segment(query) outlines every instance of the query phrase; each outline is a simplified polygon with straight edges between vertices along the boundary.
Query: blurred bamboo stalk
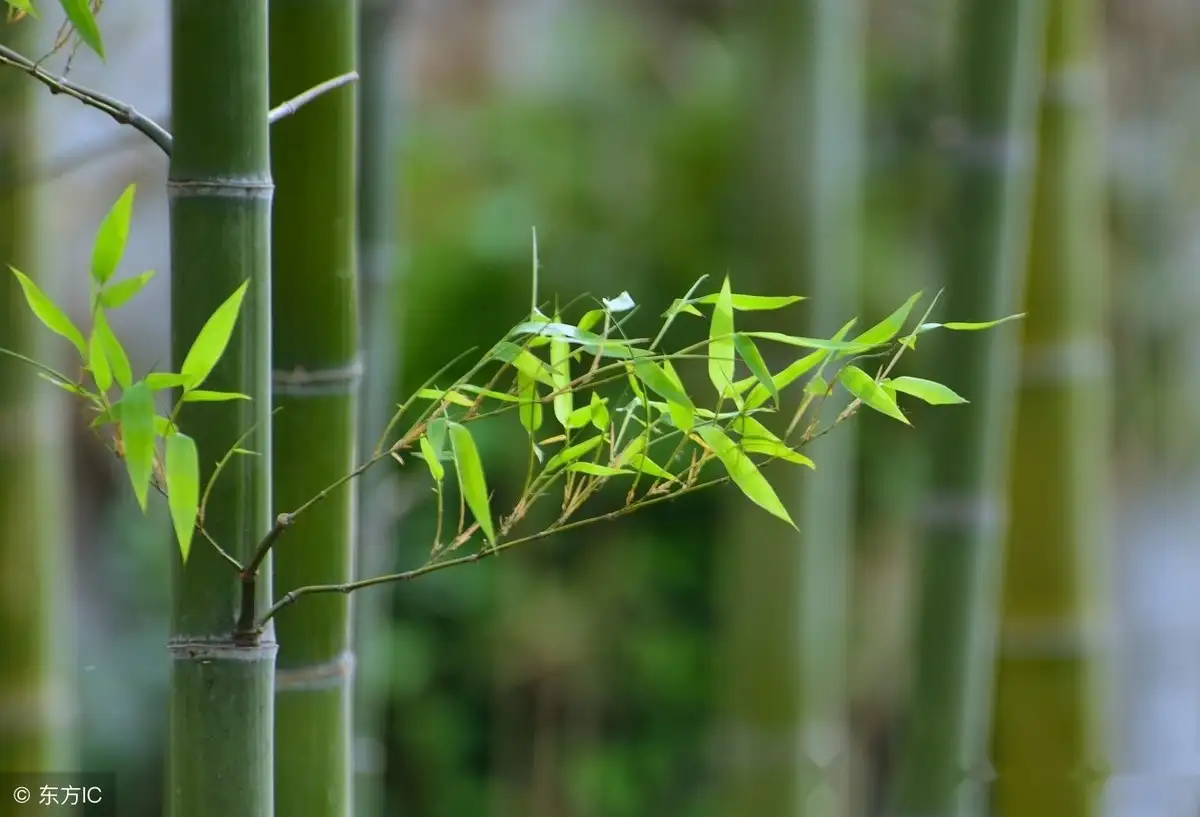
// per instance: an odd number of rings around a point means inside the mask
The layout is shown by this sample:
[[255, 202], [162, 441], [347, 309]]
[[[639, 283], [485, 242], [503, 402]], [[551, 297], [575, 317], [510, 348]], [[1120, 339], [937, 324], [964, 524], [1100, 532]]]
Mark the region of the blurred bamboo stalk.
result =
[[[400, 225], [397, 203], [397, 110], [396, 65], [398, 5], [392, 0], [360, 0], [359, 32], [360, 63], [358, 233], [360, 272], [359, 304], [366, 370], [360, 406], [359, 460], [369, 457], [395, 406], [400, 363], [401, 334], [398, 292], [401, 260], [397, 235]], [[384, 723], [390, 683], [389, 591], [381, 587], [354, 600], [355, 647], [358, 660], [355, 688], [355, 813], [361, 817], [384, 815], [386, 752]], [[360, 477], [358, 576], [377, 575], [393, 571], [396, 477], [378, 468]]]
[[[971, 403], [941, 415], [929, 444], [933, 452], [924, 531], [920, 541], [913, 684], [889, 814], [895, 817], [972, 817], [982, 813], [989, 774], [987, 755], [993, 656], [1006, 506], [1005, 487], [1018, 361], [1017, 328], [1010, 326], [983, 334], [956, 337], [935, 347], [933, 378], [970, 397]], [[959, 7], [957, 91], [958, 138], [953, 146], [955, 189], [946, 225], [946, 291], [938, 312], [961, 320], [984, 320], [1019, 311], [1028, 244], [1032, 174], [1036, 158], [1034, 128], [1044, 29], [1044, 0], [967, 0]]]
[[[68, 659], [73, 645], [71, 558], [67, 524], [73, 505], [67, 473], [64, 393], [37, 379], [32, 368], [8, 356], [0, 356], [0, 643], [0, 772], [69, 770], [75, 765], [73, 736], [77, 707]], [[61, 351], [60, 343], [32, 317], [15, 280], [7, 270], [9, 263], [34, 277], [46, 291], [55, 291], [47, 275], [52, 266], [39, 260], [36, 188], [8, 183], [35, 165], [38, 149], [34, 133], [36, 84], [19, 71], [0, 69], [0, 111], [4, 111], [4, 125], [0, 132], [0, 346], [43, 360], [55, 360]], [[29, 20], [9, 25], [0, 20], [0, 41], [25, 53], [33, 51], [33, 27]]]
[[[849, 603], [855, 510], [855, 435], [845, 426], [806, 449], [820, 470], [777, 474], [778, 491], [802, 530], [800, 536], [749, 507], [738, 507], [731, 540], [720, 548], [727, 677], [724, 719], [729, 744], [722, 753], [726, 780], [722, 814], [843, 817], [851, 807], [848, 661]], [[748, 15], [751, 103], [747, 121], [760, 138], [752, 143], [747, 274], [772, 290], [809, 296], [806, 334], [833, 335], [858, 306], [864, 12], [857, 0], [776, 0], [757, 4]], [[786, 312], [772, 328], [796, 331], [794, 312]]]
[[1027, 285], [1025, 326], [1010, 493], [1012, 503], [998, 657], [993, 754], [997, 777], [993, 787], [995, 814], [1028, 817], [1093, 817], [1101, 813], [1100, 793], [1109, 757], [1102, 681], [1105, 583], [1109, 577], [1110, 367], [1103, 136], [1102, 9], [1098, 0], [1049, 0], [1034, 222]]

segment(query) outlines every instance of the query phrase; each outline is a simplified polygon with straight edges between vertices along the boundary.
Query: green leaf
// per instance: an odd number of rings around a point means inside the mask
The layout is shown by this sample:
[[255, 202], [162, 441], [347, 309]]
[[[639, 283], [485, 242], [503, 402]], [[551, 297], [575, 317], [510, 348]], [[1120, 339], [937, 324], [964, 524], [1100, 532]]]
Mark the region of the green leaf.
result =
[[589, 406], [592, 425], [602, 432], [608, 428], [609, 424], [609, 415], [606, 404], [608, 398], [602, 399], [594, 392], [592, 392]]
[[113, 381], [112, 372], [104, 353], [103, 346], [100, 341], [99, 335], [94, 329], [89, 339], [87, 369], [91, 372], [97, 388], [101, 393], [107, 392], [111, 387]]
[[100, 305], [107, 309], [115, 309], [123, 305], [136, 295], [156, 274], [154, 270], [148, 270], [132, 278], [126, 279], [106, 287], [100, 292], [99, 299]]
[[123, 392], [120, 402], [120, 415], [122, 438], [124, 445], [127, 468], [140, 507], [145, 512], [148, 488], [151, 477], [155, 452], [155, 404], [152, 390], [142, 380]]
[[46, 373], [38, 371], [36, 374], [43, 379], [64, 390], [81, 397], [98, 399], [98, 396], [86, 389], [73, 383], [68, 382]]
[[862, 352], [874, 347], [870, 345], [854, 342], [837, 341], [787, 335], [782, 333], [766, 331], [752, 331], [741, 333], [751, 337], [774, 341], [793, 346], [839, 352]]
[[605, 318], [606, 311], [602, 309], [597, 309], [586, 312], [580, 319], [576, 327], [579, 332], [586, 332]]
[[123, 389], [129, 388], [132, 383], [132, 373], [130, 363], [124, 350], [108, 323], [103, 310], [96, 310], [93, 330], [93, 339], [98, 339], [108, 364], [111, 368], [112, 374], [119, 386]]
[[64, 10], [69, 21], [82, 40], [86, 44], [104, 61], [105, 57], [101, 35], [90, 7], [89, 0], [60, 0], [60, 4]]
[[806, 394], [810, 394], [816, 397], [822, 397], [827, 396], [830, 392], [830, 385], [820, 374], [816, 374], [805, 384], [804, 391]]
[[448, 421], [446, 424], [452, 446], [457, 475], [466, 503], [475, 517], [489, 542], [495, 542], [495, 533], [491, 516], [487, 487], [481, 461], [474, 441], [467, 427]]
[[719, 428], [710, 425], [698, 427], [696, 431], [706, 446], [714, 452], [734, 482], [751, 501], [794, 527], [795, 525], [773, 489], [744, 451]]
[[592, 421], [593, 409], [591, 406], [585, 406], [574, 410], [570, 413], [564, 426], [567, 430], [574, 430], [585, 426]]
[[545, 466], [546, 472], [578, 459], [594, 450], [606, 440], [602, 434], [585, 441], [565, 448], [553, 456]]
[[680, 386], [660, 367], [652, 361], [643, 360], [631, 365], [634, 372], [650, 389], [666, 399], [669, 404], [674, 404], [683, 410], [672, 413], [672, 417], [676, 422], [677, 426], [688, 431], [693, 424], [691, 419], [695, 411], [695, 406]]
[[165, 438], [177, 432], [174, 424], [169, 418], [156, 414], [154, 421], [155, 434]]
[[681, 299], [675, 299], [669, 308], [663, 313], [662, 317], [669, 318], [680, 313], [688, 314], [698, 317], [703, 317], [703, 313], [698, 310], [690, 303], [685, 302]]
[[99, 287], [103, 287], [114, 273], [124, 252], [128, 236], [135, 190], [135, 185], [131, 184], [124, 191], [103, 219], [97, 233], [93, 249], [91, 264], [91, 277]]
[[906, 376], [884, 381], [897, 391], [916, 397], [931, 405], [942, 405], [967, 403], [968, 401], [943, 384], [937, 382], [919, 378]]
[[426, 435], [422, 435], [419, 440], [419, 445], [425, 461], [435, 482], [440, 485], [444, 476], [444, 468], [439, 459], [439, 453], [434, 450], [433, 446]]
[[508, 341], [501, 341], [491, 354], [491, 358], [496, 359], [509, 363], [518, 371], [549, 387], [554, 387], [550, 369], [545, 362], [527, 350]]
[[751, 339], [741, 334], [736, 334], [734, 338], [734, 344], [739, 355], [747, 365], [751, 372], [758, 381], [760, 386], [768, 392], [778, 407], [779, 400], [779, 390], [772, 377], [767, 366], [758, 349]]
[[482, 387], [476, 386], [469, 384], [463, 384], [458, 387], [458, 391], [466, 392], [474, 394], [482, 394], [486, 397], [510, 403], [515, 403], [519, 402], [519, 398], [513, 394], [500, 392]]
[[187, 377], [181, 374], [160, 372], [152, 372], [146, 376], [145, 381], [150, 388], [155, 391], [168, 389], [178, 387], [183, 385], [188, 381]]
[[247, 280], [223, 303], [214, 312], [206, 322], [191, 347], [181, 368], [181, 373], [188, 378], [187, 390], [195, 389], [207, 378], [223, 354], [232, 335], [249, 281]]
[[[552, 340], [550, 344], [550, 369], [555, 391], [566, 390], [570, 383], [570, 347], [568, 343], [561, 340]], [[567, 390], [553, 396], [553, 410], [560, 424], [567, 429], [567, 421], [573, 409], [573, 394]]]
[[898, 407], [895, 401], [875, 382], [873, 378], [861, 369], [851, 365], [847, 365], [838, 372], [838, 379], [848, 391], [868, 406], [883, 414], [894, 418], [906, 424], [910, 424]]
[[519, 406], [519, 415], [521, 423], [531, 434], [539, 429], [543, 422], [543, 407], [539, 399], [537, 388], [537, 382], [522, 371], [517, 372], [518, 395], [521, 402]]
[[421, 398], [433, 400], [445, 400], [447, 403], [469, 408], [474, 404], [473, 400], [453, 390], [446, 390], [425, 388], [418, 391], [417, 396]]
[[708, 360], [708, 370], [710, 379], [720, 397], [733, 393], [733, 383], [735, 370], [734, 359], [735, 348], [733, 336], [734, 326], [732, 299], [729, 279], [726, 275], [719, 296], [715, 303], [710, 324]]
[[200, 495], [200, 479], [197, 448], [193, 439], [182, 433], [175, 433], [166, 437], [165, 448], [165, 474], [168, 492], [168, 503], [183, 562], [187, 561], [195, 529]]
[[900, 307], [885, 319], [856, 337], [853, 342], [873, 346], [888, 343], [899, 333], [917, 300], [921, 297], [922, 291], [913, 295]]
[[5, 0], [10, 6], [18, 11], [26, 13], [35, 19], [37, 18], [37, 14], [35, 10], [30, 4], [29, 0]]
[[627, 469], [613, 468], [609, 466], [602, 465], [584, 461], [586, 462], [574, 462], [567, 465], [566, 470], [601, 477], [611, 477], [636, 473]]
[[426, 434], [435, 452], [440, 455], [445, 448], [446, 431], [447, 421], [444, 417], [439, 417], [429, 422], [426, 430]]
[[943, 328], [958, 331], [974, 331], [985, 330], [1010, 321], [1022, 319], [1026, 313], [1019, 313], [999, 319], [985, 322], [961, 322], [931, 323], [922, 324], [918, 331], [924, 332], [939, 328]]
[[774, 396], [778, 404], [778, 392], [812, 369], [830, 353], [824, 350], [817, 350], [794, 362], [777, 374], [772, 377], [771, 381], [775, 388], [775, 393], [771, 392], [761, 384], [755, 386], [746, 399], [745, 406], [747, 410], [757, 408], [767, 401], [768, 396]]
[[668, 480], [674, 482], [678, 481], [676, 476], [667, 471], [652, 460], [646, 454], [638, 454], [630, 458], [628, 465], [637, 471], [648, 474], [654, 477]]
[[732, 427], [741, 437], [741, 447], [749, 454], [758, 453], [816, 469], [811, 459], [794, 451], [768, 429], [752, 417], [744, 416], [734, 420]]
[[241, 393], [201, 390], [193, 390], [185, 393], [182, 398], [182, 402], [222, 402], [236, 400], [252, 400], [249, 396]]
[[23, 290], [26, 301], [37, 318], [50, 330], [69, 340], [77, 349], [82, 359], [86, 360], [89, 356], [88, 345], [80, 332], [69, 319], [40, 289], [29, 277], [10, 265], [9, 268], [17, 278]]
[[511, 330], [510, 335], [534, 335], [539, 340], [547, 341], [560, 340], [581, 345], [584, 349], [594, 354], [620, 359], [626, 359], [637, 356], [638, 350], [632, 349], [632, 344], [646, 342], [644, 338], [628, 340], [620, 340], [604, 337], [568, 324], [556, 322], [527, 322], [518, 325]]
[[[754, 311], [777, 310], [805, 299], [801, 296], [765, 296], [731, 293], [731, 308], [738, 311]], [[716, 293], [691, 300], [692, 304], [718, 304], [723, 293]]]

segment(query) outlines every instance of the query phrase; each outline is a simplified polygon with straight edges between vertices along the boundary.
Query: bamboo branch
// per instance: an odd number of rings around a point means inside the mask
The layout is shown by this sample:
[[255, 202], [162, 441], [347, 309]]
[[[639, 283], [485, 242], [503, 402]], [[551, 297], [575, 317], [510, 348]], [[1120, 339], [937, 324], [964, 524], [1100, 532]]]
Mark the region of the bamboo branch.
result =
[[0, 46], [0, 64], [8, 65], [23, 71], [46, 86], [55, 94], [65, 94], [88, 106], [104, 112], [120, 124], [131, 126], [142, 133], [159, 147], [169, 157], [172, 150], [172, 137], [161, 125], [140, 113], [130, 105], [96, 91], [89, 89], [63, 77], [53, 75], [45, 71], [37, 64], [23, 55], [5, 46]]
[[351, 71], [325, 81], [282, 103], [271, 110], [268, 115], [268, 124], [273, 124], [286, 117], [296, 113], [298, 109], [328, 92], [347, 84], [357, 81], [360, 77], [356, 71]]

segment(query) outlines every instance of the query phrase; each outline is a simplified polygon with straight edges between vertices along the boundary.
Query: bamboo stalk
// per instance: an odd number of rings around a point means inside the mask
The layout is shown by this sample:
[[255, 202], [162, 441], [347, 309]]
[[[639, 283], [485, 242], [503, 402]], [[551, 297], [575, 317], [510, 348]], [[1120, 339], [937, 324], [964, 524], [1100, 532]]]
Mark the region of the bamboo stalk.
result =
[[[278, 191], [272, 219], [272, 313], [275, 405], [273, 479], [276, 512], [289, 512], [355, 468], [359, 378], [356, 296], [356, 138], [357, 88], [352, 85], [332, 91], [273, 128], [270, 158]], [[354, 665], [349, 597], [330, 594], [288, 609], [277, 618], [280, 647], [276, 677], [276, 786], [279, 815], [348, 817], [351, 807], [351, 697]], [[358, 3], [346, 0], [272, 0], [270, 18], [271, 101], [279, 103], [327, 79], [357, 68]], [[275, 556], [275, 582], [281, 593], [304, 585], [350, 580], [353, 572], [356, 507], [353, 486], [344, 484], [306, 513], [303, 523], [288, 531]]]
[[[243, 434], [254, 428], [244, 445], [260, 456], [235, 456], [215, 484], [206, 509], [205, 526], [217, 543], [244, 563], [271, 527], [270, 224], [272, 193], [267, 116], [267, 0], [173, 0], [171, 10], [171, 93], [174, 136], [169, 173], [172, 286], [172, 357], [178, 367], [210, 314], [246, 280], [250, 281], [234, 336], [204, 388], [248, 394], [252, 401], [184, 404], [178, 421], [197, 442], [203, 483], [218, 460]], [[272, 757], [275, 645], [273, 624], [257, 638], [233, 638], [241, 597], [238, 575], [214, 548], [197, 543], [185, 564], [173, 548], [168, 804], [170, 817], [273, 817]], [[259, 568], [255, 606], [263, 610], [271, 601], [271, 564], [268, 558]]]
[[[0, 771], [43, 771], [73, 767], [71, 742], [76, 708], [66, 658], [71, 639], [70, 547], [61, 507], [70, 507], [62, 429], [64, 414], [63, 393], [38, 379], [29, 367], [5, 355], [0, 362], [0, 642]], [[41, 360], [52, 360], [59, 348], [58, 340], [36, 322], [5, 265], [10, 264], [39, 278], [52, 265], [39, 262], [35, 194], [31, 185], [9, 184], [36, 162], [39, 153], [34, 136], [36, 86], [18, 71], [0, 69], [0, 108], [5, 114], [0, 129], [0, 266], [6, 279], [0, 287], [0, 347], [17, 350]], [[0, 26], [0, 41], [21, 51], [27, 50], [33, 27], [26, 23]]]
[[[848, 815], [852, 797], [849, 764], [847, 649], [855, 488], [855, 435], [843, 428], [805, 448], [821, 469], [819, 478], [798, 471], [779, 473], [777, 490], [802, 528], [799, 536], [755, 511], [737, 510], [733, 540], [722, 549], [728, 667], [736, 668], [727, 685], [726, 721], [733, 741], [728, 753], [726, 814]], [[749, 259], [773, 285], [810, 297], [806, 334], [831, 335], [853, 314], [858, 300], [858, 228], [860, 203], [863, 9], [853, 0], [777, 1], [756, 6], [749, 50], [759, 61], [750, 81], [760, 90], [749, 116], [763, 131], [754, 146], [754, 207], [749, 216], [755, 250]], [[781, 313], [783, 331], [795, 331], [793, 313]]]
[[[360, 16], [360, 62], [362, 66], [359, 115], [359, 203], [360, 313], [362, 317], [366, 373], [361, 403], [359, 459], [369, 458], [394, 409], [400, 365], [401, 333], [397, 293], [400, 261], [396, 236], [400, 227], [396, 204], [396, 108], [398, 102], [392, 58], [395, 52], [397, 5], [389, 0], [363, 0]], [[386, 796], [383, 774], [386, 749], [382, 732], [386, 703], [390, 687], [390, 640], [386, 635], [391, 594], [383, 591], [363, 595], [354, 602], [355, 647], [358, 660], [355, 689], [355, 813], [363, 817], [382, 815]], [[360, 485], [358, 575], [378, 575], [395, 571], [392, 542], [396, 477], [379, 469], [364, 476]]]
[[[939, 416], [932, 448], [931, 478], [921, 541], [914, 679], [891, 814], [901, 817], [943, 817], [980, 814], [989, 774], [987, 755], [993, 649], [1005, 515], [1005, 484], [1017, 361], [1016, 335], [1011, 327], [987, 333], [944, 340], [932, 351], [933, 378], [970, 397], [971, 403]], [[972, 321], [1019, 311], [1028, 239], [1030, 185], [1035, 149], [1033, 129], [1043, 30], [1043, 0], [968, 0], [959, 11], [958, 140], [954, 146], [955, 191], [946, 228], [946, 287], [941, 312]]]
[[1090, 817], [1101, 813], [1100, 791], [1108, 758], [1102, 682], [1104, 581], [1109, 577], [1108, 493], [1111, 373], [1107, 325], [1106, 227], [1104, 213], [1104, 163], [1098, 137], [1103, 132], [1100, 40], [1103, 35], [1102, 10], [1097, 0], [1049, 0], [1045, 79], [1042, 87], [1039, 165], [1035, 194], [1035, 218], [1028, 272], [1023, 355], [1010, 486], [1013, 513], [1008, 540], [996, 687], [994, 754], [997, 777], [993, 789], [995, 814], [1028, 817]]

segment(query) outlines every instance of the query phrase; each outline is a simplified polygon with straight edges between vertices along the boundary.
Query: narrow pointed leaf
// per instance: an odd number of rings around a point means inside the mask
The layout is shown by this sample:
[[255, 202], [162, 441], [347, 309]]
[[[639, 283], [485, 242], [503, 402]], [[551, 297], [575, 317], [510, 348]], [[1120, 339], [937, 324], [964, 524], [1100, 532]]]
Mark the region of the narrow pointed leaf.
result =
[[181, 374], [165, 372], [154, 372], [147, 375], [145, 379], [146, 384], [152, 389], [156, 391], [179, 387], [183, 385], [187, 382], [188, 378]]
[[[550, 344], [550, 368], [555, 391], [566, 389], [570, 382], [570, 347], [568, 343], [562, 340], [552, 340]], [[573, 409], [573, 394], [568, 390], [555, 395], [553, 399], [553, 408], [556, 419], [566, 428], [568, 419]]]
[[968, 401], [943, 384], [937, 382], [919, 378], [904, 376], [886, 382], [895, 390], [918, 398], [932, 405], [943, 405], [968, 403]]
[[734, 338], [735, 347], [739, 355], [746, 364], [763, 389], [767, 391], [777, 406], [779, 401], [779, 390], [760, 352], [751, 339], [741, 334], [737, 334]]
[[50, 330], [69, 340], [77, 349], [82, 359], [88, 359], [88, 346], [81, 333], [70, 320], [32, 280], [14, 267], [8, 267], [17, 278], [21, 286], [28, 305], [38, 319]]
[[585, 461], [586, 462], [574, 462], [567, 465], [566, 470], [570, 471], [583, 473], [591, 476], [610, 477], [636, 473], [634, 471], [626, 469], [615, 468]]
[[443, 416], [429, 422], [426, 431], [426, 436], [429, 440], [435, 452], [440, 455], [445, 449], [445, 445], [447, 421]]
[[448, 403], [465, 407], [471, 407], [475, 401], [453, 390], [444, 390], [427, 388], [418, 391], [417, 396], [420, 398], [432, 400], [444, 400]]
[[509, 363], [517, 370], [545, 385], [553, 388], [553, 381], [549, 368], [545, 362], [526, 349], [507, 341], [501, 341], [492, 353], [492, 358]]
[[90, 48], [104, 61], [105, 55], [101, 35], [90, 6], [89, 0], [60, 0], [60, 4], [64, 10], [69, 21], [84, 43]]
[[591, 420], [594, 427], [603, 432], [609, 427], [609, 414], [606, 404], [608, 398], [602, 399], [594, 392], [591, 393], [590, 406]]
[[741, 437], [741, 447], [749, 454], [763, 454], [797, 464], [805, 465], [815, 470], [815, 465], [811, 459], [794, 451], [762, 424], [752, 417], [742, 416], [734, 420], [732, 427]]
[[599, 435], [583, 442], [567, 447], [550, 458], [549, 462], [545, 466], [545, 470], [548, 471], [579, 459], [599, 447], [605, 440], [604, 435]]
[[191, 347], [181, 368], [181, 373], [188, 377], [187, 390], [196, 389], [209, 375], [223, 354], [232, 335], [249, 281], [247, 280], [223, 303], [214, 312], [206, 322]]
[[708, 355], [708, 368], [710, 380], [720, 397], [733, 392], [735, 346], [733, 337], [734, 325], [732, 298], [729, 279], [726, 277], [719, 295], [715, 303], [710, 324]]
[[799, 347], [838, 352], [860, 352], [869, 350], [873, 345], [855, 342], [837, 341], [789, 335], [783, 333], [768, 331], [750, 331], [743, 333], [749, 337], [764, 339]]
[[486, 397], [504, 402], [513, 403], [519, 402], [519, 398], [513, 394], [500, 392], [482, 387], [476, 386], [469, 384], [464, 384], [457, 387], [458, 391], [474, 394], [482, 394]]
[[495, 542], [495, 536], [486, 482], [482, 465], [475, 443], [467, 427], [457, 423], [447, 422], [446, 424], [454, 456], [455, 465], [460, 487], [467, 505], [478, 522], [489, 542]]
[[99, 287], [103, 287], [114, 273], [124, 252], [128, 236], [136, 185], [131, 184], [124, 191], [103, 219], [98, 230], [94, 244], [91, 262], [91, 277]]
[[870, 346], [888, 343], [899, 334], [913, 307], [923, 293], [917, 292], [889, 316], [855, 338], [854, 342]]
[[200, 495], [200, 481], [198, 455], [194, 440], [181, 432], [166, 436], [165, 467], [169, 507], [183, 562], [187, 561], [195, 529]]
[[519, 414], [521, 423], [531, 434], [539, 430], [543, 422], [543, 407], [539, 399], [537, 388], [537, 382], [522, 371], [518, 371], [517, 375], [518, 393], [520, 399]]
[[444, 476], [444, 468], [439, 459], [439, 454], [434, 450], [433, 446], [426, 435], [422, 435], [419, 440], [419, 445], [425, 461], [435, 482], [440, 485]]
[[113, 377], [122, 389], [129, 388], [132, 383], [132, 373], [130, 363], [125, 351], [113, 332], [102, 310], [97, 310], [93, 330], [93, 338], [98, 340], [112, 372]]
[[194, 390], [184, 393], [182, 402], [222, 402], [236, 400], [250, 400], [251, 398], [247, 395], [239, 393], [204, 390]]
[[[801, 296], [763, 296], [732, 293], [730, 301], [732, 308], [737, 311], [758, 311], [777, 310], [805, 299]], [[717, 304], [722, 296], [720, 292], [691, 300], [692, 304]]]
[[156, 274], [154, 270], [148, 270], [132, 278], [123, 280], [105, 287], [100, 293], [99, 297], [100, 305], [107, 309], [115, 309], [123, 305], [135, 296]]
[[669, 406], [675, 407], [671, 412], [672, 418], [678, 427], [688, 430], [692, 427], [695, 406], [680, 386], [660, 367], [652, 361], [639, 361], [632, 365], [635, 373], [647, 387], [666, 399]]
[[879, 412], [898, 420], [906, 424], [910, 424], [903, 414], [894, 400], [868, 374], [858, 367], [849, 365], [841, 369], [838, 375], [838, 379], [848, 391], [868, 406]]
[[153, 393], [144, 381], [139, 381], [124, 392], [120, 401], [120, 416], [122, 439], [124, 444], [127, 469], [140, 507], [145, 511], [155, 452], [155, 407]]
[[695, 431], [703, 441], [716, 455], [733, 481], [751, 501], [778, 518], [795, 527], [795, 525], [772, 487], [743, 450], [720, 429], [714, 426], [700, 426]]
[[1025, 317], [1025, 313], [1019, 313], [998, 319], [984, 322], [963, 322], [929, 323], [922, 324], [918, 331], [924, 332], [939, 328], [943, 328], [958, 331], [977, 331], [989, 329], [998, 325]]

